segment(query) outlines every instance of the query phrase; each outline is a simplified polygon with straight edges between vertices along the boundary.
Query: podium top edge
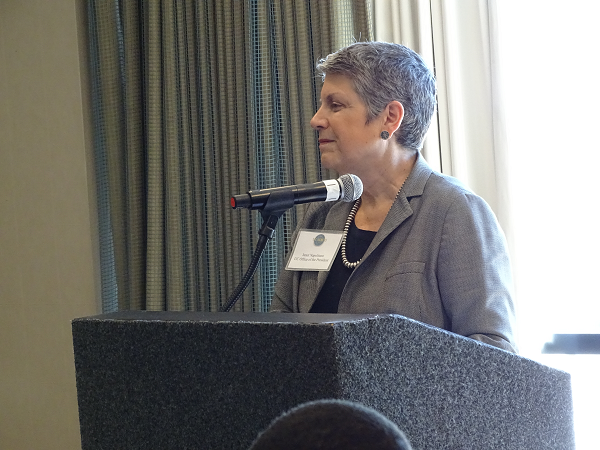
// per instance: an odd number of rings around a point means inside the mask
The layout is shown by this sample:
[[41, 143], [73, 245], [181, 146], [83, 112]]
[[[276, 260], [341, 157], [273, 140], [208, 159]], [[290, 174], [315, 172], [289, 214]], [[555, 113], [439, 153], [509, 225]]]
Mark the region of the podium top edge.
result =
[[206, 312], [184, 311], [122, 311], [78, 318], [73, 321], [154, 321], [177, 322], [211, 322], [262, 323], [285, 323], [308, 324], [327, 324], [355, 322], [371, 319], [387, 317], [405, 317], [389, 314], [327, 314], [305, 313], [270, 313], [250, 312], [246, 313], [236, 312]]

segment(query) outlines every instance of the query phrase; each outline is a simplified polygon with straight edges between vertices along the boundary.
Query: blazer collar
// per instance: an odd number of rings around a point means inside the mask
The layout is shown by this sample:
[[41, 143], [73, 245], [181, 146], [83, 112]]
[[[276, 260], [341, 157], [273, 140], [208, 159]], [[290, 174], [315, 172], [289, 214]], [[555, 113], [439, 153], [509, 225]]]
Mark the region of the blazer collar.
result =
[[402, 188], [401, 194], [404, 193], [404, 196], [408, 198], [422, 195], [426, 184], [429, 177], [433, 171], [419, 151], [416, 160], [412, 170]]

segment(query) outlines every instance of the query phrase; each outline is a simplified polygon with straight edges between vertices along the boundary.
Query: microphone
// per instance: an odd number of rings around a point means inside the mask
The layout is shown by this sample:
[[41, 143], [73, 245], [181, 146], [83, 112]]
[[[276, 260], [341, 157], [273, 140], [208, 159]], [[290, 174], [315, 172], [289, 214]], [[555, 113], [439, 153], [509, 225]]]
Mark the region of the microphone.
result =
[[272, 192], [287, 190], [293, 193], [294, 200], [294, 204], [299, 204], [320, 201], [339, 201], [350, 202], [356, 200], [362, 195], [363, 187], [360, 178], [352, 174], [345, 174], [336, 180], [327, 180], [314, 183], [255, 190], [248, 191], [247, 194], [241, 194], [232, 196], [230, 202], [232, 208], [247, 208], [252, 210], [264, 208]]

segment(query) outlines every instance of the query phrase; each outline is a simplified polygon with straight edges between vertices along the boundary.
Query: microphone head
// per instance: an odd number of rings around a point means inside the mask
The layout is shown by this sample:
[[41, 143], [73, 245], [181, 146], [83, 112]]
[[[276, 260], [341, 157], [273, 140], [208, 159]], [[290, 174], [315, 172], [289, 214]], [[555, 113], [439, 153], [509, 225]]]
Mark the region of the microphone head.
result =
[[358, 176], [351, 174], [345, 174], [340, 176], [338, 180], [342, 189], [339, 201], [349, 202], [357, 200], [362, 194], [363, 190], [363, 186], [362, 182]]

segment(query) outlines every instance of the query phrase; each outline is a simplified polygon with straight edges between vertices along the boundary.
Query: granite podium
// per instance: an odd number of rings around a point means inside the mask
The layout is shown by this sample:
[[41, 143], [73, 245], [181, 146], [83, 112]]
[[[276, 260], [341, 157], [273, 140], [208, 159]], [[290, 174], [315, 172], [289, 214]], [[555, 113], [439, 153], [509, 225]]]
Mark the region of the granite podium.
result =
[[360, 315], [167, 312], [128, 311], [75, 319], [72, 323], [82, 449], [247, 449], [258, 433], [283, 412], [306, 401], [329, 398], [347, 399], [371, 406], [395, 422], [405, 433], [416, 450], [439, 449], [566, 450], [575, 449], [570, 375], [516, 355], [397, 315]]

